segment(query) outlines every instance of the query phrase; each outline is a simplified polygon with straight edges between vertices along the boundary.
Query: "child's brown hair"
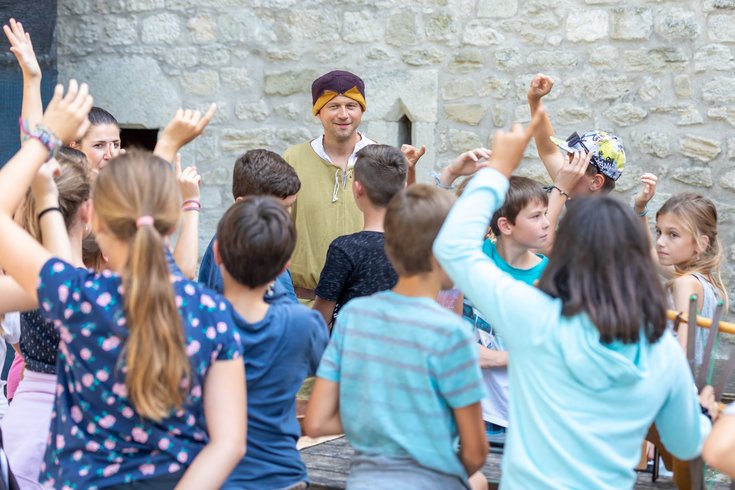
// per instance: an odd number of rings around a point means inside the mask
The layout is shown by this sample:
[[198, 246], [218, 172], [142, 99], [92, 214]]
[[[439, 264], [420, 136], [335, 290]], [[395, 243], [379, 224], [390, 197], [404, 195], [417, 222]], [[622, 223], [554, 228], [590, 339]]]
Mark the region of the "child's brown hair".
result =
[[385, 249], [387, 255], [399, 276], [409, 276], [433, 271], [433, 243], [455, 199], [453, 195], [447, 191], [425, 184], [414, 184], [396, 195], [388, 204], [384, 222]]
[[289, 214], [283, 206], [271, 196], [249, 196], [230, 207], [219, 222], [217, 230], [217, 246], [225, 270], [239, 283], [252, 288], [264, 285], [274, 280], [283, 270], [294, 250], [296, 239], [295, 227]]
[[391, 199], [405, 187], [407, 175], [407, 162], [405, 157], [397, 148], [387, 145], [369, 145], [358, 151], [354, 169], [355, 180], [362, 185], [368, 198], [373, 205], [382, 208], [386, 207]]
[[493, 214], [490, 224], [490, 228], [496, 237], [501, 236], [498, 226], [498, 220], [502, 217], [506, 218], [511, 224], [515, 224], [515, 221], [519, 213], [530, 203], [539, 203], [548, 207], [548, 195], [541, 185], [536, 181], [529, 178], [518, 176], [512, 176], [509, 180], [509, 188], [502, 206]]
[[279, 155], [271, 151], [263, 149], [255, 149], [248, 151], [236, 160], [233, 170], [232, 190], [234, 199], [255, 195], [268, 195], [283, 199], [297, 194], [301, 186], [300, 180], [295, 170]]

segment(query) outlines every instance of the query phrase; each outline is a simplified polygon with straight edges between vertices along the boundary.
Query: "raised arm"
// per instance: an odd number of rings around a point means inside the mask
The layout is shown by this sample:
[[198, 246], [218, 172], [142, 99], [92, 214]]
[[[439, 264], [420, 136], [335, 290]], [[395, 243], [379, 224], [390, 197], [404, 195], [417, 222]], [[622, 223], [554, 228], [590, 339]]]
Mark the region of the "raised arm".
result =
[[549, 221], [549, 233], [545, 247], [541, 252], [545, 255], [550, 256], [555, 241], [556, 229], [562, 212], [567, 202], [571, 199], [570, 194], [572, 190], [576, 185], [579, 180], [584, 174], [593, 154], [591, 153], [583, 154], [575, 152], [571, 161], [561, 167], [554, 179], [554, 183], [550, 193], [547, 211], [547, 217]]
[[57, 86], [52, 99], [41, 121], [47, 132], [44, 138], [52, 141], [48, 146], [37, 137], [31, 137], [0, 171], [0, 193], [3, 197], [0, 203], [0, 265], [35, 301], [38, 276], [43, 265], [52, 255], [14, 222], [12, 216], [41, 165], [49, 159], [49, 147], [73, 140], [85, 131], [89, 124], [87, 115], [92, 105], [92, 99], [85, 84], [78, 86], [77, 81], [71, 80], [65, 97], [62, 84]]
[[26, 121], [29, 126], [33, 127], [41, 121], [43, 114], [43, 108], [41, 94], [41, 87], [42, 73], [31, 41], [30, 34], [24, 31], [22, 24], [11, 18], [8, 25], [4, 25], [3, 29], [11, 46], [10, 50], [15, 56], [22, 71], [23, 77], [23, 92], [21, 117]]
[[35, 203], [42, 244], [51, 254], [68, 262], [73, 261], [73, 254], [65, 222], [59, 208], [58, 190], [53, 176], [60, 174], [60, 165], [54, 158], [42, 165], [33, 180], [31, 187]]
[[483, 148], [477, 148], [461, 154], [440, 172], [437, 183], [441, 188], [450, 189], [458, 177], [465, 176], [471, 176], [481, 169], [487, 167], [492, 155], [490, 150]]
[[[549, 138], [555, 134], [550, 119], [545, 111], [541, 111], [543, 114], [535, 128], [533, 135], [536, 145], [538, 154], [542, 161], [551, 179], [554, 180], [557, 174], [565, 162], [565, 157], [553, 143]], [[543, 106], [542, 98], [546, 95], [551, 92], [555, 81], [550, 77], [542, 74], [537, 74], [531, 81], [528, 93], [528, 101], [532, 119]]]
[[173, 254], [176, 264], [187, 278], [194, 279], [196, 275], [196, 268], [198, 259], [199, 235], [199, 221], [201, 176], [199, 175], [195, 166], [188, 167], [182, 171], [179, 155], [175, 157], [177, 177], [183, 200], [183, 210], [180, 231]]
[[403, 144], [400, 149], [407, 161], [408, 168], [407, 169], [407, 186], [416, 183], [416, 165], [421, 157], [426, 153], [426, 146], [421, 146], [421, 148], [417, 148], [411, 145]]
[[[640, 179], [642, 186], [634, 201], [634, 211], [638, 214], [645, 229], [648, 238], [651, 251], [651, 256], [656, 267], [659, 273], [666, 278], [670, 279], [674, 277], [675, 271], [673, 266], [666, 266], [660, 264], [656, 248], [656, 239], [652, 234], [648, 219], [649, 211], [650, 213], [649, 205], [656, 192], [657, 176], [651, 173], [644, 173]], [[686, 311], [686, 307], [681, 311]]]
[[211, 120], [216, 110], [216, 104], [212, 103], [206, 113], [203, 116], [200, 111], [193, 111], [189, 109], [179, 109], [173, 118], [164, 129], [156, 145], [153, 153], [158, 156], [168, 161], [173, 163], [177, 154], [181, 148], [201, 134], [204, 130]]

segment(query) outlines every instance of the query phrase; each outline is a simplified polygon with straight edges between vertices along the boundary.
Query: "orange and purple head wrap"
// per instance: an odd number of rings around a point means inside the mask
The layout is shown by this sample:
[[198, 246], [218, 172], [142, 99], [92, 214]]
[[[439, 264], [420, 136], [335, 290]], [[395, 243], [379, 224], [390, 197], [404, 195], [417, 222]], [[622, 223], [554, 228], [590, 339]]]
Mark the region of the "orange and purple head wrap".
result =
[[331, 100], [338, 95], [343, 95], [358, 102], [364, 111], [366, 110], [365, 91], [364, 81], [357, 76], [349, 72], [336, 70], [328, 73], [316, 79], [312, 84], [313, 114], [317, 115], [322, 108]]

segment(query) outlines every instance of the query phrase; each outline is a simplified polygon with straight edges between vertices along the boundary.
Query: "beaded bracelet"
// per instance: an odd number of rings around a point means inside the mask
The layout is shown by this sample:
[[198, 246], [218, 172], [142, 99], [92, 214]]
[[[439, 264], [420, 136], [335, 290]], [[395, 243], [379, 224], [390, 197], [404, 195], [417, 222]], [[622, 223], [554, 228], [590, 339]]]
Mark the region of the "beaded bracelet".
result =
[[55, 157], [58, 149], [62, 144], [61, 140], [58, 139], [52, 130], [41, 124], [37, 124], [35, 128], [31, 129], [26, 119], [22, 118], [19, 118], [19, 123], [22, 139], [24, 142], [31, 138], [36, 139], [42, 143], [47, 149], [49, 153], [47, 161]]
[[643, 217], [647, 215], [649, 209], [648, 208], [648, 204], [646, 204], [643, 211], [640, 213], [638, 213], [639, 218], [640, 217]]
[[434, 180], [435, 186], [446, 190], [454, 190], [456, 186], [454, 185], [446, 185], [441, 182], [441, 175], [435, 171], [434, 170], [431, 174], [431, 175]]

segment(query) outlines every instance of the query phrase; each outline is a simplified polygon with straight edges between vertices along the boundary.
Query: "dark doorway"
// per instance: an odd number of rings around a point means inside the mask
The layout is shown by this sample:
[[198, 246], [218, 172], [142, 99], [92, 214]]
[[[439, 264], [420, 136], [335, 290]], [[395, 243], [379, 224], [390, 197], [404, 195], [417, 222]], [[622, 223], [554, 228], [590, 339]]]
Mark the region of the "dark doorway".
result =
[[135, 147], [144, 149], [150, 151], [154, 150], [157, 140], [159, 129], [153, 129], [127, 128], [121, 128], [121, 144], [122, 148], [130, 148]]

